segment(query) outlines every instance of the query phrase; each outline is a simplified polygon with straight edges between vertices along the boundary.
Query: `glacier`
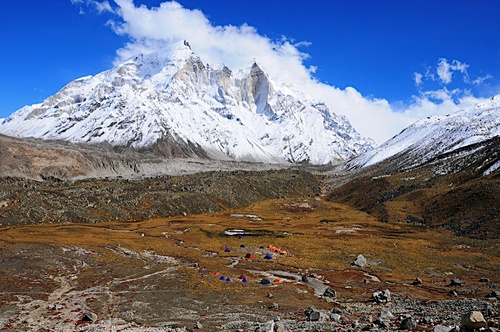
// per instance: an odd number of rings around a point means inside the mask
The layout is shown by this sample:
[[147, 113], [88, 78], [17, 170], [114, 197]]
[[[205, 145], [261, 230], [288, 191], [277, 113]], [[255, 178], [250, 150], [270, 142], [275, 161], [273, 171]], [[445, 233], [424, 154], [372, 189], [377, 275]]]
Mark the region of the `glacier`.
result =
[[273, 81], [256, 62], [234, 71], [221, 64], [212, 65], [206, 64], [192, 51], [188, 42], [180, 41], [151, 54], [140, 54], [111, 69], [93, 76], [82, 77], [69, 83], [58, 92], [41, 103], [23, 107], [8, 117], [0, 121], [0, 133], [16, 137], [31, 137], [49, 140], [63, 140], [75, 143], [102, 144], [139, 150], [155, 148], [161, 154], [174, 157], [196, 156], [216, 159], [280, 163], [284, 162], [299, 163], [324, 164], [350, 159], [372, 149], [375, 144], [372, 140], [361, 136], [350, 124], [346, 117], [334, 114], [323, 102], [309, 98], [297, 88]]

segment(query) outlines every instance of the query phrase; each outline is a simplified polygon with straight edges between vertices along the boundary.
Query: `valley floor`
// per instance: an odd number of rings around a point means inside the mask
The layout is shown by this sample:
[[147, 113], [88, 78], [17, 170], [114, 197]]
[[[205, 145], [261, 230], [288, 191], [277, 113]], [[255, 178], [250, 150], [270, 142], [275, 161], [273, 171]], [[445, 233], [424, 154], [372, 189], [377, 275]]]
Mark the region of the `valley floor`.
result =
[[[460, 324], [461, 315], [473, 310], [481, 311], [491, 325], [498, 324], [500, 309], [498, 294], [500, 282], [500, 244], [493, 240], [478, 240], [457, 236], [450, 232], [406, 224], [383, 223], [367, 214], [341, 204], [326, 201], [319, 197], [268, 199], [245, 208], [227, 209], [223, 211], [135, 222], [69, 223], [0, 226], [0, 331], [252, 331], [319, 331], [398, 330], [411, 323], [410, 329], [432, 331], [442, 326], [444, 332]], [[391, 299], [375, 301], [373, 292], [390, 291]], [[358, 266], [352, 264], [360, 254], [366, 258], [366, 265]], [[270, 285], [261, 284], [263, 279], [270, 280]], [[248, 282], [242, 282], [242, 274]]]

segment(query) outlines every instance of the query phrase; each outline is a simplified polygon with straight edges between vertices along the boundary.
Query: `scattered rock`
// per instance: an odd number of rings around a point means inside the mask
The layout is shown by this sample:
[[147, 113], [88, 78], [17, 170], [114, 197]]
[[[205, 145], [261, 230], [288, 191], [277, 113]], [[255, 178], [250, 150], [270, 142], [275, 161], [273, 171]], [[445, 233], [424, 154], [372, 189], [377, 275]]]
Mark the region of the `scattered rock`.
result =
[[482, 282], [485, 282], [486, 283], [490, 282], [489, 278], [483, 277], [478, 281]]
[[382, 320], [389, 320], [395, 318], [395, 316], [389, 311], [385, 311], [385, 310], [380, 312], [379, 317]]
[[280, 307], [279, 306], [277, 303], [273, 302], [268, 308], [269, 309], [276, 310]]
[[479, 311], [472, 311], [463, 315], [461, 319], [461, 327], [468, 331], [485, 327], [487, 327], [487, 323], [483, 316], [483, 314]]
[[343, 313], [341, 309], [337, 308], [333, 308], [332, 311], [332, 313], [341, 314]]
[[450, 283], [450, 286], [460, 286], [462, 285], [462, 281], [458, 278], [453, 278]]
[[500, 299], [500, 292], [498, 291], [493, 290], [492, 292], [488, 293], [486, 297], [489, 298], [495, 298]]
[[336, 313], [332, 313], [330, 316], [330, 319], [336, 322], [339, 322], [341, 319], [341, 315]]
[[434, 325], [433, 332], [450, 332], [452, 329], [452, 327], [448, 327], [443, 325], [436, 325], [435, 327]]
[[82, 317], [81, 321], [88, 322], [96, 322], [97, 320], [97, 314], [96, 314], [92, 312], [88, 312]]
[[451, 297], [457, 297], [458, 295], [458, 294], [455, 290], [451, 290], [447, 295]]
[[417, 277], [412, 283], [412, 285], [417, 286], [415, 285], [420, 285], [422, 284], [422, 280], [421, 279]]
[[195, 327], [197, 329], [202, 329], [203, 327], [201, 323], [197, 321]]
[[274, 296], [272, 293], [268, 292], [266, 296], [269, 298], [273, 298]]
[[351, 265], [354, 266], [360, 267], [364, 267], [367, 263], [367, 262], [366, 258], [362, 255], [358, 255], [356, 259], [355, 259]]
[[286, 326], [284, 322], [278, 321], [279, 322], [275, 322], [274, 331], [275, 332], [290, 332], [290, 331], [287, 326]]
[[274, 332], [275, 328], [275, 324], [274, 320], [270, 320], [272, 321], [269, 321], [260, 326], [255, 329], [255, 332]]
[[325, 297], [336, 298], [337, 295], [335, 290], [330, 287], [329, 287], [324, 291], [323, 296]]
[[304, 311], [305, 314], [307, 318], [307, 321], [317, 321], [324, 320], [324, 316], [321, 311], [318, 310], [314, 307], [310, 307]]
[[416, 324], [413, 320], [412, 317], [405, 317], [407, 318], [403, 319], [400, 325], [400, 329], [403, 330], [413, 330], [416, 328]]
[[390, 291], [386, 289], [387, 290], [382, 291], [378, 291], [373, 293], [372, 296], [372, 298], [375, 302], [380, 303], [386, 303], [391, 301], [391, 296]]

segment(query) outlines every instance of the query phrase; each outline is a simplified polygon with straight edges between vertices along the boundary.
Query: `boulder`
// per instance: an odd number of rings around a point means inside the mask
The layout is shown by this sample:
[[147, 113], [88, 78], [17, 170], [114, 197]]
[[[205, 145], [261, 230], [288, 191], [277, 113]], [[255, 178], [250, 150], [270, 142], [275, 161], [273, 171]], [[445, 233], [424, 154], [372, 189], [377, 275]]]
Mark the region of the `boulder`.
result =
[[324, 316], [321, 311], [318, 310], [314, 307], [310, 307], [304, 311], [305, 315], [306, 315], [307, 321], [317, 321], [324, 320]]
[[362, 255], [360, 255], [362, 254], [358, 255], [356, 259], [355, 259], [351, 265], [359, 267], [364, 267], [367, 263], [367, 262], [366, 258]]
[[450, 283], [451, 286], [460, 286], [462, 285], [462, 281], [458, 278], [453, 278]]
[[341, 315], [336, 313], [332, 313], [330, 316], [330, 318], [332, 321], [339, 322], [341, 319]]
[[372, 298], [375, 302], [380, 303], [384, 303], [391, 302], [391, 296], [390, 291], [386, 289], [386, 290], [374, 292], [372, 295]]
[[449, 327], [441, 325], [436, 325], [435, 327], [434, 325], [433, 332], [450, 332], [452, 329], [452, 327]]
[[381, 311], [379, 315], [379, 319], [384, 320], [389, 320], [395, 318], [395, 316], [389, 311], [384, 311], [386, 310], [382, 311]]
[[488, 293], [486, 297], [491, 298], [495, 298], [500, 299], [500, 292], [498, 291], [493, 290], [493, 292], [492, 290], [489, 294]]
[[416, 328], [416, 324], [413, 320], [412, 317], [407, 317], [403, 319], [400, 325], [400, 329], [403, 330], [409, 330], [411, 331], [415, 329]]
[[324, 297], [336, 298], [337, 295], [335, 290], [330, 287], [326, 288], [323, 294]]
[[98, 318], [97, 319], [97, 314], [96, 314], [92, 312], [88, 312], [82, 317], [81, 321], [86, 322], [96, 322]]
[[279, 322], [275, 322], [274, 331], [275, 332], [290, 332], [290, 331], [287, 326], [286, 326], [284, 322], [278, 321]]
[[274, 332], [275, 327], [275, 323], [272, 319], [271, 321], [269, 321], [256, 328], [254, 331], [257, 332]]
[[483, 314], [479, 311], [472, 311], [463, 315], [461, 319], [461, 327], [463, 328], [467, 331], [471, 331], [475, 329], [479, 329], [485, 327], [487, 327], [487, 323], [483, 316]]
[[417, 286], [415, 285], [420, 285], [422, 284], [422, 280], [421, 279], [417, 277], [412, 283], [412, 285]]

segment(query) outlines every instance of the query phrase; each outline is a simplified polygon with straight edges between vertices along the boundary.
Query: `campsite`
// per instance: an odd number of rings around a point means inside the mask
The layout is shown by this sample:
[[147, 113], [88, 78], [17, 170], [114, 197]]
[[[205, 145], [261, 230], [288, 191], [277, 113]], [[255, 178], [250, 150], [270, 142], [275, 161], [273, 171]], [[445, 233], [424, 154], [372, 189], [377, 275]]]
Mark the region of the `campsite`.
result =
[[[460, 237], [416, 225], [383, 223], [363, 212], [318, 197], [265, 200], [241, 209], [132, 222], [46, 224], [0, 228], [1, 289], [0, 295], [2, 331], [31, 330], [40, 327], [61, 331], [90, 331], [112, 325], [128, 329], [150, 327], [195, 330], [255, 331], [256, 326], [278, 319], [291, 330], [338, 330], [349, 327], [355, 322], [360, 329], [383, 310], [390, 310], [397, 320], [398, 314], [412, 314], [424, 330], [439, 322], [446, 324], [460, 308], [449, 306], [444, 308], [429, 306], [427, 301], [451, 301], [450, 291], [455, 291], [458, 298], [479, 305], [487, 303], [497, 311], [499, 302], [482, 302], [498, 279], [499, 246], [497, 242]], [[392, 297], [391, 303], [379, 304], [373, 301], [372, 293], [389, 290]], [[363, 267], [353, 264], [360, 254], [367, 259]], [[464, 285], [450, 287], [451, 278], [460, 278]], [[82, 320], [88, 312], [95, 315], [95, 320]], [[432, 323], [422, 323], [425, 316], [434, 316]], [[332, 319], [333, 311], [341, 312], [339, 320]], [[412, 282], [417, 278], [423, 283], [417, 285]]]

